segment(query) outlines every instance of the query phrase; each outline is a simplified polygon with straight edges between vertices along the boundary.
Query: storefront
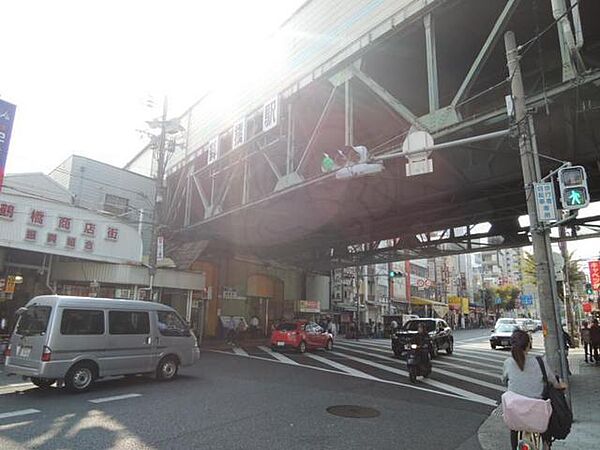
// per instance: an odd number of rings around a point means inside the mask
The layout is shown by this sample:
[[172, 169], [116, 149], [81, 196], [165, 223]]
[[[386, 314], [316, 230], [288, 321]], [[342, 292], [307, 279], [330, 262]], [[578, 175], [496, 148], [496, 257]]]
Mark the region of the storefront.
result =
[[[147, 267], [142, 265], [142, 241], [137, 228], [122, 222], [118, 218], [70, 205], [71, 195], [43, 174], [33, 174], [27, 189], [32, 194], [24, 194], [25, 188], [19, 190], [19, 194], [0, 192], [0, 323], [5, 323], [4, 332], [11, 329], [14, 321], [14, 312], [34, 296], [54, 293], [79, 296], [136, 299], [146, 299], [150, 281]], [[157, 300], [170, 304], [189, 320], [192, 314], [194, 294], [206, 287], [203, 274], [158, 268], [153, 289], [158, 292]], [[44, 196], [33, 192], [45, 192]], [[5, 191], [11, 191], [7, 184]]]
[[447, 317], [448, 312], [449, 308], [447, 304], [428, 299], [413, 296], [411, 299], [411, 309], [413, 314], [416, 314], [421, 317], [432, 317], [443, 318]]
[[[148, 269], [141, 265], [107, 264], [79, 261], [81, 262], [60, 262], [55, 265], [51, 274], [51, 283], [56, 286], [57, 294], [143, 300], [149, 300], [147, 293], [150, 280]], [[155, 275], [154, 286], [157, 301], [171, 306], [189, 321], [192, 320], [192, 308], [198, 307], [197, 303], [203, 300], [202, 296], [205, 286], [204, 274], [163, 268], [158, 268]]]

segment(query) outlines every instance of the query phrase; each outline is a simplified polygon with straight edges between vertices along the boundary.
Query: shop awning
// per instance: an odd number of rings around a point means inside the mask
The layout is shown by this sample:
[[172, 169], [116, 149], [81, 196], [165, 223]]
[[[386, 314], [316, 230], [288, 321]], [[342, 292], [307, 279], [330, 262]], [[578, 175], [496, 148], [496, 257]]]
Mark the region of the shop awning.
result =
[[414, 297], [414, 295], [411, 299], [411, 304], [416, 305], [423, 305], [430, 306], [436, 314], [440, 317], [444, 317], [448, 312], [448, 305], [444, 303], [432, 300], [419, 297]]
[[[146, 286], [150, 283], [147, 267], [119, 264], [108, 264], [85, 262], [57, 262], [52, 269], [51, 278], [55, 281], [65, 281], [89, 283], [93, 281], [101, 283]], [[158, 287], [182, 289], [187, 290], [201, 290], [205, 288], [205, 278], [204, 273], [188, 272], [171, 269], [157, 268], [154, 285]]]

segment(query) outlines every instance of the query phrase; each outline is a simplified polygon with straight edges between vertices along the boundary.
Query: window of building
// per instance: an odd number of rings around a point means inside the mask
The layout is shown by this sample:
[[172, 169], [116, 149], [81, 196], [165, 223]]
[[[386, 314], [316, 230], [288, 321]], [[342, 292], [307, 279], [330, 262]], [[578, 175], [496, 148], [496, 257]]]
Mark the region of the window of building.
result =
[[62, 314], [61, 325], [60, 331], [62, 335], [103, 335], [105, 330], [104, 319], [104, 313], [100, 310], [91, 310], [65, 309]]
[[105, 194], [104, 210], [111, 213], [116, 214], [123, 214], [129, 211], [129, 199], [110, 194]]
[[149, 334], [150, 330], [149, 323], [149, 316], [147, 312], [121, 311], [109, 311], [109, 330], [110, 334]]

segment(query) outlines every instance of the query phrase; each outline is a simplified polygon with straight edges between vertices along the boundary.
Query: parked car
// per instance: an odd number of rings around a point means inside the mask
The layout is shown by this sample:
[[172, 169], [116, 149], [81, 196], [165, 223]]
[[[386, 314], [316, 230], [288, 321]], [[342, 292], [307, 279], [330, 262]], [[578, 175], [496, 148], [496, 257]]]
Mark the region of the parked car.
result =
[[19, 309], [17, 323], [6, 350], [5, 373], [19, 375], [40, 387], [48, 387], [57, 381], [63, 382], [68, 390], [78, 392], [86, 391], [95, 380], [108, 376], [139, 374], [155, 374], [159, 380], [170, 380], [176, 377], [179, 367], [194, 364], [199, 358], [199, 349], [196, 338], [175, 310], [168, 306], [157, 303], [139, 301], [59, 296], [40, 296], [32, 299], [24, 307]]
[[273, 351], [278, 351], [288, 349], [293, 349], [303, 354], [308, 350], [323, 348], [327, 350], [332, 350], [333, 346], [334, 336], [314, 322], [298, 321], [294, 322], [284, 322], [277, 325], [271, 336], [271, 347]]
[[498, 347], [511, 347], [511, 337], [514, 331], [522, 328], [519, 325], [510, 323], [504, 323], [499, 325], [493, 330], [491, 335], [489, 339], [491, 348], [495, 349]]
[[422, 318], [407, 321], [396, 333], [392, 334], [391, 342], [392, 350], [395, 356], [400, 357], [406, 352], [408, 347], [417, 333], [419, 324], [423, 323], [432, 341], [431, 356], [433, 358], [437, 356], [440, 350], [445, 350], [448, 355], [453, 353], [454, 342], [451, 328], [447, 324], [444, 320], [433, 318]]
[[535, 332], [536, 326], [533, 320], [528, 318], [517, 318], [516, 321], [519, 326], [525, 331], [531, 332]]

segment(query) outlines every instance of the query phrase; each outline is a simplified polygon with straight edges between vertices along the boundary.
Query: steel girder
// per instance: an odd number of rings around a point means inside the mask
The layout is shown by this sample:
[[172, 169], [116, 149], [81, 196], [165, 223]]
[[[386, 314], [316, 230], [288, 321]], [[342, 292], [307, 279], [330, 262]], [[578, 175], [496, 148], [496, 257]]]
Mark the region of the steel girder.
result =
[[[437, 139], [448, 139], [482, 127], [488, 129], [504, 119], [505, 109], [502, 102], [502, 92], [492, 91], [496, 99], [484, 108], [473, 110], [471, 106], [483, 97], [480, 93], [467, 97], [474, 90], [485, 86], [486, 64], [491, 60], [496, 44], [524, 2], [508, 0], [494, 3], [502, 5], [489, 21], [489, 31], [483, 32], [484, 38], [472, 61], [466, 61], [465, 73], [451, 99], [444, 100], [440, 86], [444, 84], [446, 66], [440, 66], [436, 44], [440, 42], [436, 34], [443, 24], [443, 12], [449, 10], [424, 9], [420, 21], [411, 22], [410, 27], [399, 27], [352, 58], [303, 90], [290, 92], [280, 98], [281, 125], [271, 131], [254, 135], [242, 146], [226, 154], [215, 163], [206, 166], [200, 161], [194, 161], [170, 177], [168, 184], [168, 217], [170, 229], [188, 239], [193, 237], [195, 231], [218, 228], [218, 222], [221, 218], [265, 204], [279, 194], [307, 186], [331, 175], [321, 175], [319, 164], [323, 150], [334, 151], [344, 145], [352, 145], [358, 139], [369, 141], [373, 154], [380, 154], [397, 147], [410, 127], [429, 130]], [[425, 109], [399, 96], [396, 88], [388, 88], [385, 78], [369, 60], [369, 53], [388, 46], [386, 51], [393, 51], [397, 42], [394, 36], [408, 35], [421, 25], [424, 44], [422, 57], [426, 67]], [[530, 94], [529, 106], [545, 105], [568, 92], [600, 81], [600, 71], [589, 71], [574, 78], [564, 79], [553, 87], [542, 86], [543, 92]], [[368, 113], [376, 113], [388, 121], [395, 134], [373, 137], [368, 132], [375, 122], [368, 123]], [[488, 167], [497, 165], [496, 155], [503, 153], [500, 141], [496, 146], [483, 148], [490, 153]], [[457, 178], [469, 183], [464, 167], [452, 167]], [[562, 34], [568, 31], [561, 26], [557, 32], [559, 42], [564, 45]], [[465, 0], [454, 2], [456, 8], [469, 2]], [[439, 3], [449, 9], [453, 2]], [[562, 68], [564, 60], [552, 63]], [[217, 233], [214, 238], [228, 240]], [[424, 229], [431, 228], [431, 224], [422, 224]], [[383, 111], [392, 112], [387, 117]]]

